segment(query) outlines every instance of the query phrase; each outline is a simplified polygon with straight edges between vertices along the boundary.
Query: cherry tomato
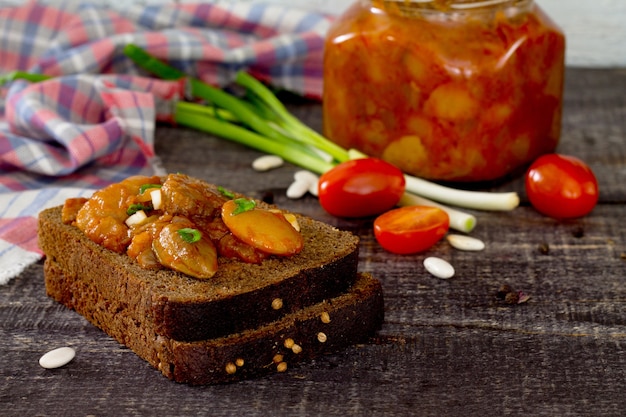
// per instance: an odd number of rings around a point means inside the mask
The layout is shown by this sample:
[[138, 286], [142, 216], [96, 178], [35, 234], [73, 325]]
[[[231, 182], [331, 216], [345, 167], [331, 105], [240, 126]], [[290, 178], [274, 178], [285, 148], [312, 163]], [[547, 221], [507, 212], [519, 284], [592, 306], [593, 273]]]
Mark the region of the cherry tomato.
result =
[[338, 217], [364, 217], [377, 215], [395, 206], [403, 195], [405, 188], [405, 179], [401, 170], [389, 163], [376, 158], [363, 158], [351, 160], [341, 163], [321, 176], [318, 187], [318, 194], [320, 203], [327, 212]]
[[575, 157], [557, 154], [548, 154], [540, 157], [532, 163], [526, 174], [525, 181], [526, 193], [531, 203], [536, 210], [548, 216], [559, 219], [582, 217], [592, 211], [597, 203], [599, 196], [599, 190], [597, 180], [594, 174], [587, 164]]
[[389, 252], [400, 254], [407, 254], [420, 252], [429, 248], [439, 241], [449, 230], [449, 217], [447, 213], [438, 207], [422, 206], [407, 206], [388, 211], [375, 219], [374, 224], [374, 235], [381, 246]]

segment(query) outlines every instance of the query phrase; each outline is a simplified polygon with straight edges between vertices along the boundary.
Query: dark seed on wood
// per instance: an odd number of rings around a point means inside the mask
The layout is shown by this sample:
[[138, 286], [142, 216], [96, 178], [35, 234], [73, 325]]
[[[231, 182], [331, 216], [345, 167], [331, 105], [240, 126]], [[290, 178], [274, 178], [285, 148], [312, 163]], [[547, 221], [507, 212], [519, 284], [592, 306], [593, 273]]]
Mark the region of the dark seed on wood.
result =
[[574, 229], [572, 233], [573, 237], [578, 238], [582, 238], [584, 235], [584, 230], [583, 228], [579, 226]]

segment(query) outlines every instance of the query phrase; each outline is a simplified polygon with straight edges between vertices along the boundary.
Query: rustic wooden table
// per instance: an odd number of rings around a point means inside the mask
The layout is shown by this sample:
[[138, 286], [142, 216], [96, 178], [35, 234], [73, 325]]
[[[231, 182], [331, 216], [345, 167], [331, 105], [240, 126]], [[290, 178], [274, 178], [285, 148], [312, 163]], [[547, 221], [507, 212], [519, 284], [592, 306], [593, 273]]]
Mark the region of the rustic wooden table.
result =
[[[314, 197], [288, 201], [284, 193], [297, 167], [287, 166], [260, 175], [249, 168], [257, 152], [189, 130], [163, 127], [158, 130], [157, 148], [167, 170], [183, 172], [254, 195], [273, 193], [277, 204], [353, 231], [362, 237], [360, 269], [374, 273], [384, 285], [387, 314], [383, 328], [370, 342], [298, 367], [287, 373], [230, 385], [192, 387], [171, 382], [126, 348], [75, 314], [45, 296], [41, 264], [35, 265], [0, 291], [0, 414], [18, 416], [262, 415], [271, 416], [422, 415], [426, 416], [523, 415], [543, 416], [590, 415], [619, 416], [626, 410], [626, 252], [626, 70], [596, 70], [568, 69], [562, 141], [558, 151], [583, 157], [597, 173], [601, 189], [601, 202], [589, 217], [561, 223], [539, 215], [525, 203], [511, 213], [475, 213], [479, 224], [472, 234], [488, 243], [485, 251], [477, 253], [455, 251], [443, 241], [426, 254], [394, 257], [377, 247], [368, 221], [341, 221], [325, 214]], [[61, 369], [45, 370], [37, 362], [45, 351], [68, 344], [78, 351], [75, 360]], [[458, 272], [452, 280], [438, 280], [424, 272], [421, 261], [430, 253], [450, 260]], [[504, 283], [531, 295], [527, 304], [507, 305], [494, 295]], [[293, 112], [316, 128], [321, 126], [320, 105], [310, 103], [293, 106]], [[525, 201], [521, 178], [517, 177], [493, 189], [519, 191]]]

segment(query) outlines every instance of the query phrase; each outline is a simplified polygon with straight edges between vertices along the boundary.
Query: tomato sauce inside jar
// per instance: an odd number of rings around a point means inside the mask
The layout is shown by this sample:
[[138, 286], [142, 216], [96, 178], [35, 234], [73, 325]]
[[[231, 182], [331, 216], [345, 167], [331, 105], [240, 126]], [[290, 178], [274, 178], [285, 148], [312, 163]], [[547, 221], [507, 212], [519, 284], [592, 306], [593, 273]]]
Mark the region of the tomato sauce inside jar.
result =
[[327, 37], [324, 66], [324, 134], [343, 147], [356, 149], [391, 162], [407, 173], [434, 180], [457, 181], [484, 181], [497, 179], [523, 166], [538, 156], [555, 150], [560, 136], [564, 71], [565, 39], [563, 33], [532, 0], [452, 1], [448, 0], [402, 1], [361, 0], [351, 6], [332, 26]]

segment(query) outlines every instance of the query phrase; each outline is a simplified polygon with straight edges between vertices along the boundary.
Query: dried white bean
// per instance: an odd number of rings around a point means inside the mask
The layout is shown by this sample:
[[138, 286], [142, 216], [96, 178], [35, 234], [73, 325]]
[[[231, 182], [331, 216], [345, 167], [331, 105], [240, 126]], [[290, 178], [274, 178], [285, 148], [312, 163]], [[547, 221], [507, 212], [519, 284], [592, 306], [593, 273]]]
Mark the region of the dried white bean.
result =
[[429, 273], [438, 278], [443, 279], [448, 279], [454, 276], [455, 271], [451, 264], [444, 260], [440, 258], [434, 257], [427, 257], [423, 262], [424, 266]]
[[252, 166], [254, 170], [261, 172], [263, 171], [267, 171], [271, 169], [277, 168], [283, 165], [284, 161], [280, 156], [274, 155], [264, 155], [257, 158], [252, 162]]
[[450, 244], [457, 249], [467, 251], [479, 251], [484, 250], [485, 246], [484, 242], [476, 238], [464, 235], [454, 234], [447, 235], [447, 239]]
[[318, 196], [318, 181], [314, 181], [316, 182], [310, 184], [309, 189], [309, 193], [316, 197]]
[[311, 195], [318, 196], [318, 185], [319, 177], [314, 173], [310, 171], [304, 170], [298, 170], [294, 175], [294, 179], [297, 181], [303, 181], [309, 184], [308, 191]]
[[39, 360], [39, 364], [44, 368], [48, 369], [52, 369], [60, 367], [65, 365], [71, 361], [75, 356], [75, 350], [70, 347], [61, 347], [48, 352], [42, 356]]
[[304, 181], [310, 183], [316, 183], [319, 179], [319, 177], [314, 173], [310, 171], [304, 170], [299, 170], [294, 173], [294, 180], [299, 181]]
[[293, 199], [297, 199], [302, 197], [308, 192], [314, 195], [317, 195], [317, 186], [318, 176], [310, 171], [304, 170], [300, 170], [295, 172], [294, 177], [294, 182], [290, 186], [287, 191], [287, 197]]
[[288, 188], [286, 192], [287, 197], [291, 199], [297, 199], [302, 197], [308, 192], [310, 185], [308, 182], [302, 181], [294, 181]]

